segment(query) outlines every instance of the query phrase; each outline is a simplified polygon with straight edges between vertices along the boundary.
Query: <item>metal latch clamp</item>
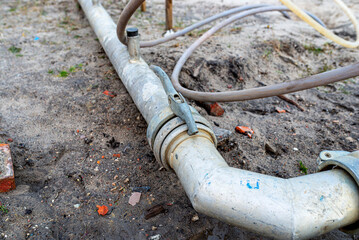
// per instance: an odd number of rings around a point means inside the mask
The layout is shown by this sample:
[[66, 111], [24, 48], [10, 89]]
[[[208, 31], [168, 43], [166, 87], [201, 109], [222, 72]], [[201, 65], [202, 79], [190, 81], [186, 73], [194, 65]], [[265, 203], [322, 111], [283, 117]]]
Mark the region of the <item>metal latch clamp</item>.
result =
[[198, 133], [198, 129], [189, 106], [186, 101], [182, 94], [177, 92], [173, 86], [171, 81], [168, 76], [160, 67], [153, 65], [149, 66], [156, 74], [160, 79], [167, 95], [170, 107], [174, 114], [177, 116], [187, 124], [188, 129], [187, 133], [189, 134], [187, 135], [193, 135], [197, 133]]

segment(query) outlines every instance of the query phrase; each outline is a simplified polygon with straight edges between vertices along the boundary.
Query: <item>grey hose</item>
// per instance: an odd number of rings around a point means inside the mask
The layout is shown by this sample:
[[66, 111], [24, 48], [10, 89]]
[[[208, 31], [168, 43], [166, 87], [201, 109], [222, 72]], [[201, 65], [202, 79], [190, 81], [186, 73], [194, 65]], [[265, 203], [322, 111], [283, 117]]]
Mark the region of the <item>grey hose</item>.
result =
[[231, 23], [242, 18], [259, 13], [271, 11], [287, 11], [288, 8], [281, 6], [270, 6], [268, 7], [263, 7], [250, 10], [235, 15], [219, 23], [206, 32], [189, 47], [183, 54], [177, 63], [174, 69], [171, 77], [174, 87], [186, 97], [194, 100], [208, 102], [222, 102], [239, 101], [262, 98], [280, 95], [283, 94], [290, 93], [328, 84], [350, 78], [355, 77], [359, 75], [359, 63], [308, 77], [288, 82], [281, 83], [269, 86], [237, 91], [215, 92], [199, 92], [187, 89], [181, 86], [179, 82], [179, 74], [184, 64], [197, 47], [217, 31]]
[[[269, 6], [271, 5], [265, 4], [259, 4], [255, 5], [250, 5], [234, 8], [212, 16], [194, 24], [174, 33], [162, 38], [151, 41], [141, 42], [139, 47], [150, 47], [158, 45], [174, 39], [180, 36], [182, 36], [195, 29], [221, 18], [225, 17], [229, 15], [248, 10], [256, 8]], [[117, 26], [117, 34], [119, 39], [123, 44], [127, 44], [126, 41], [125, 32], [126, 26], [130, 18], [137, 8], [142, 4], [143, 0], [131, 0], [126, 6], [120, 16]], [[322, 21], [317, 17], [309, 12], [305, 12], [310, 16], [316, 21], [324, 27], [326, 27]], [[281, 12], [285, 17], [290, 18], [286, 11]]]
[[121, 13], [121, 14], [118, 21], [117, 28], [117, 34], [118, 38], [123, 44], [127, 45], [126, 41], [125, 32], [128, 22], [131, 17], [137, 9], [145, 0], [130, 0], [130, 1], [125, 7]]

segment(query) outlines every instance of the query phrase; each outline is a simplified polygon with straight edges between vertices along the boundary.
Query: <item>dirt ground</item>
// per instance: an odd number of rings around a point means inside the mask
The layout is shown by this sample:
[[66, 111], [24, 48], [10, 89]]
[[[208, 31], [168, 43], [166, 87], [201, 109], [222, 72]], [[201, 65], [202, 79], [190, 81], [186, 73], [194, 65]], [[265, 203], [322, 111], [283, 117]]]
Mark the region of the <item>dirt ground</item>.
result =
[[[49, 1], [45, 0], [28, 1], [1, 0], [0, 12], [0, 142], [10, 143], [13, 158], [17, 189], [7, 194], [0, 194], [2, 209], [0, 213], [0, 239], [253, 239], [266, 239], [201, 214], [198, 221], [191, 221], [196, 214], [175, 174], [160, 169], [146, 140], [146, 124], [115, 72], [83, 13], [74, 0]], [[188, 101], [215, 126], [232, 131], [231, 136], [220, 143], [219, 150], [231, 166], [285, 178], [303, 175], [299, 165], [300, 160], [306, 166], [308, 174], [316, 172], [316, 159], [321, 150], [340, 150], [353, 151], [359, 149], [359, 77], [326, 86], [287, 95], [306, 110], [302, 112], [296, 107], [276, 97], [251, 101], [221, 104], [225, 111], [222, 117], [210, 116], [193, 101]], [[358, 49], [346, 49], [330, 42], [291, 14], [292, 19], [285, 19], [280, 13], [267, 13], [248, 18], [228, 26], [203, 44], [188, 61], [181, 74], [181, 83], [194, 90], [220, 91], [256, 87], [286, 81], [358, 62]], [[235, 1], [174, 1], [175, 28], [179, 29], [203, 18], [238, 5]], [[188, 35], [160, 46], [142, 50], [143, 57], [148, 63], [160, 65], [169, 75], [181, 54], [207, 28], [202, 28]], [[331, 1], [307, 0], [300, 4], [318, 16], [340, 36], [355, 41], [355, 33], [349, 21]], [[136, 12], [132, 25], [139, 27], [142, 38], [146, 40], [160, 37], [164, 31], [164, 0], [147, 2], [147, 13]], [[125, 4], [125, 1], [102, 1], [116, 21]], [[316, 239], [358, 239], [337, 230]], [[252, 139], [233, 131], [237, 125], [250, 126], [255, 132]], [[156, 205], [162, 205], [165, 212], [146, 220], [147, 210]], [[134, 206], [128, 204], [130, 195], [139, 188], [143, 192], [139, 203]], [[108, 205], [109, 213], [105, 216], [98, 216], [96, 205]], [[354, 0], [346, 0], [358, 19], [359, 5]], [[115, 93], [115, 98], [104, 94], [106, 90]], [[286, 110], [286, 113], [278, 113], [277, 109]], [[271, 0], [265, 3], [279, 3]]]

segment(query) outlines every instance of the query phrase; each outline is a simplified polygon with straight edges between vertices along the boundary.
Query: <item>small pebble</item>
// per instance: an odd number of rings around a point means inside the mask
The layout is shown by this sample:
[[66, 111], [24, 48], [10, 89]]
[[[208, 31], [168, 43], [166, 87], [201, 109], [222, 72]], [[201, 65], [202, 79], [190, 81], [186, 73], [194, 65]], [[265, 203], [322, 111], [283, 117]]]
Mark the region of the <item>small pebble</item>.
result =
[[294, 147], [293, 149], [294, 151], [298, 151], [299, 149]]
[[149, 240], [160, 240], [161, 239], [161, 235], [159, 234], [149, 237]]
[[345, 139], [350, 142], [355, 142], [354, 138], [350, 137], [346, 137]]
[[192, 219], [192, 222], [195, 222], [199, 220], [199, 218], [198, 214], [196, 214], [192, 217], [191, 221]]

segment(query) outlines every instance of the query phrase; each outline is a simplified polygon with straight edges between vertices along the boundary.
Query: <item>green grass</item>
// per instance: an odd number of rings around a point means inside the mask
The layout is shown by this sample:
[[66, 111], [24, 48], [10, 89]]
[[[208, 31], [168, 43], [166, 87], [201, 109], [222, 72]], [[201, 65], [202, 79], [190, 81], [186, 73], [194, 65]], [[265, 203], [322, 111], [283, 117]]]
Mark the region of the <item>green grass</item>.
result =
[[68, 72], [63, 70], [64, 71], [60, 71], [58, 76], [61, 77], [65, 78], [69, 76], [69, 73]]
[[202, 36], [203, 34], [209, 30], [209, 28], [205, 28], [200, 30], [199, 30], [188, 33], [189, 36], [196, 37]]
[[307, 174], [307, 170], [308, 170], [306, 166], [304, 165], [302, 161], [300, 161], [299, 164], [299, 169], [302, 173]]
[[180, 21], [174, 21], [177, 23], [173, 26], [174, 30], [175, 28], [176, 30], [185, 28], [185, 26], [184, 22]]
[[333, 66], [331, 66], [326, 64], [324, 65], [323, 66], [319, 68], [319, 73], [322, 73], [333, 69]]
[[263, 52], [265, 53], [261, 56], [264, 58], [269, 58], [273, 52], [272, 49], [268, 48]]
[[[69, 76], [70, 74], [71, 73], [75, 72], [79, 70], [82, 70], [83, 64], [77, 64], [75, 65], [70, 67], [67, 71], [65, 70], [63, 70], [59, 71], [58, 77], [62, 77], [65, 78]], [[52, 74], [53, 72], [53, 70], [49, 70], [48, 73]]]
[[319, 55], [320, 53], [324, 53], [324, 49], [316, 46], [312, 44], [308, 45], [304, 45], [304, 49], [310, 52], [316, 54], [314, 55]]
[[9, 212], [9, 210], [5, 207], [7, 206], [5, 206], [0, 203], [0, 212], [5, 213], [5, 214]]
[[15, 54], [16, 53], [20, 53], [22, 49], [20, 48], [14, 47], [16, 46], [11, 46], [8, 50], [13, 53]]
[[341, 88], [340, 86], [338, 90], [342, 93], [346, 95], [350, 95], [352, 93], [350, 91], [346, 90], [344, 86], [341, 86]]

